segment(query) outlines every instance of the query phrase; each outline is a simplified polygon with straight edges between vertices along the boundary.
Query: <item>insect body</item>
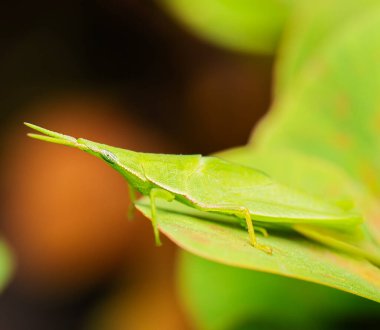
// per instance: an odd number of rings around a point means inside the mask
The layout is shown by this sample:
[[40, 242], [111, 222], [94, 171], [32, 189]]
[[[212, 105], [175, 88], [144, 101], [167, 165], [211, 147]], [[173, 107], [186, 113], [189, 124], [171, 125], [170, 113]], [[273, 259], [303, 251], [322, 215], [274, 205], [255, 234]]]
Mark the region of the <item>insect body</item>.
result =
[[214, 212], [232, 215], [244, 220], [248, 230], [250, 243], [255, 247], [267, 253], [271, 253], [271, 248], [257, 242], [253, 222], [262, 224], [269, 223], [278, 226], [287, 226], [297, 224], [306, 224], [316, 226], [347, 229], [354, 228], [363, 221], [360, 215], [284, 186], [277, 183], [261, 171], [230, 162], [214, 157], [203, 157], [199, 155], [174, 155], [143, 153], [117, 148], [83, 139], [77, 139], [30, 124], [25, 124], [43, 134], [28, 134], [33, 138], [74, 147], [83, 150], [104, 160], [112, 167], [120, 172], [128, 182], [132, 190], [138, 190], [141, 194], [149, 196], [151, 203], [152, 223], [157, 244], [160, 243], [157, 224], [156, 207], [155, 199], [160, 198], [170, 201], [176, 200], [191, 207], [207, 212]]

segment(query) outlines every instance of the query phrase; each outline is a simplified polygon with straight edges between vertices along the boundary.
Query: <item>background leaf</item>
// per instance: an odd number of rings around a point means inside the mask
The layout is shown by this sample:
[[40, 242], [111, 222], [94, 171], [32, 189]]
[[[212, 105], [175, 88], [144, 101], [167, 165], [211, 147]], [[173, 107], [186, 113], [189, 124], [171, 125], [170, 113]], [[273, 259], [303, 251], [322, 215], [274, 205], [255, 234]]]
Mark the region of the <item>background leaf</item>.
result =
[[352, 321], [356, 319], [366, 319], [370, 322], [372, 316], [380, 311], [380, 306], [376, 303], [335, 290], [313, 284], [273, 275], [260, 273], [212, 262], [185, 252], [180, 256], [178, 271], [179, 285], [181, 296], [191, 317], [195, 322], [199, 329], [222, 330], [265, 329], [323, 329], [323, 330], [352, 327]]
[[315, 53], [335, 36], [343, 31], [362, 14], [374, 8], [378, 5], [378, 0], [321, 0], [311, 4], [308, 2], [298, 2], [289, 18], [284, 30], [284, 35], [280, 47], [277, 59], [275, 79], [275, 91], [276, 95], [282, 94], [287, 87], [292, 85], [298, 74], [309, 62]]
[[298, 76], [285, 95], [277, 100], [270, 114], [255, 131], [252, 141], [257, 148], [273, 149], [284, 148], [291, 149], [331, 161], [347, 171], [356, 180], [363, 183], [375, 194], [380, 194], [380, 167], [378, 123], [378, 112], [380, 81], [380, 66], [376, 65], [379, 57], [380, 49], [380, 7], [376, 6], [376, 10], [371, 10], [360, 16], [345, 29], [336, 34], [318, 52]]
[[206, 1], [200, 0], [159, 0], [171, 13], [198, 35], [213, 43], [236, 50], [247, 52], [272, 53], [276, 47], [284, 24], [289, 13], [294, 0], [269, 0], [265, 1], [255, 0], [210, 0]]
[[4, 241], [0, 240], [0, 291], [4, 288], [6, 284], [7, 284], [13, 269], [13, 264], [8, 246], [6, 244]]

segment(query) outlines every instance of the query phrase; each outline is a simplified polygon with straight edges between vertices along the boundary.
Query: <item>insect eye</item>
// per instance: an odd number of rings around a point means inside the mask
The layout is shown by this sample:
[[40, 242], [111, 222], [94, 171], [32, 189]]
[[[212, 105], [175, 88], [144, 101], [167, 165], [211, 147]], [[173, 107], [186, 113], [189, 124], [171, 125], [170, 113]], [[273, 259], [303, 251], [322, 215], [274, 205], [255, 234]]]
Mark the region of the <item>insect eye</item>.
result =
[[102, 158], [107, 162], [111, 164], [113, 164], [117, 163], [118, 159], [117, 159], [116, 155], [115, 155], [111, 152], [106, 150], [102, 150], [101, 153]]

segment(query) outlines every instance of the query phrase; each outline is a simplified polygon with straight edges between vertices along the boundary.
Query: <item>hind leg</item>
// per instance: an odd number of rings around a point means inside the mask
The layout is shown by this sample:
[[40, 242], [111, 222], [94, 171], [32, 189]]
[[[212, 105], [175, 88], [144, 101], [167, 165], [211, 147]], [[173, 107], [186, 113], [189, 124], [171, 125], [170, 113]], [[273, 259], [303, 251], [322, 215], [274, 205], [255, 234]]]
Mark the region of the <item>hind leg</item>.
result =
[[[268, 254], [272, 254], [272, 249], [265, 245], [261, 244], [257, 242], [255, 232], [251, 215], [249, 211], [246, 207], [239, 206], [223, 205], [197, 205], [197, 209], [198, 208], [204, 211], [218, 212], [228, 214], [232, 214], [240, 218], [245, 219], [251, 245]], [[256, 228], [262, 232], [265, 237], [269, 236], [266, 231], [266, 230], [261, 227]]]

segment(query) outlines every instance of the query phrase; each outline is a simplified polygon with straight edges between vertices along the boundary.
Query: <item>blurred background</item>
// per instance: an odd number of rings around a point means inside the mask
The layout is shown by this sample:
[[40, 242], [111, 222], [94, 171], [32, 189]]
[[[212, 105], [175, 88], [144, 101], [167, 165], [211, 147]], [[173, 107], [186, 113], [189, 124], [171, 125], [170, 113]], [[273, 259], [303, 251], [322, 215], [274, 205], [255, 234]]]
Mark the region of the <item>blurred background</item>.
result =
[[16, 266], [12, 281], [0, 296], [0, 329], [82, 329], [86, 328], [113, 329], [157, 329], [157, 324], [165, 324], [165, 329], [192, 329], [191, 321], [186, 317], [175, 290], [174, 268], [176, 247], [165, 238], [162, 248], [155, 247], [149, 222], [137, 215], [135, 221], [127, 221], [126, 212], [129, 202], [126, 184], [120, 175], [86, 154], [28, 139], [22, 122], [27, 121], [65, 133], [140, 151], [205, 154], [245, 143], [252, 127], [269, 106], [272, 61], [272, 55], [255, 54], [222, 48], [198, 38], [172, 16], [162, 3], [146, 0], [76, 1], [19, 0], [0, 2], [0, 54], [1, 178], [1, 230], [14, 253]]
[[[260, 329], [379, 329], [379, 308], [377, 304], [351, 295], [313, 284], [214, 264], [182, 252], [163, 236], [163, 247], [155, 247], [150, 223], [137, 213], [133, 221], [126, 220], [129, 201], [127, 185], [119, 174], [85, 153], [28, 139], [22, 122], [26, 121], [71, 135], [139, 151], [206, 154], [247, 143], [252, 128], [270, 107], [274, 73], [282, 58], [280, 38], [292, 41], [286, 31], [305, 32], [295, 24], [284, 30], [297, 0], [56, 0], [0, 1], [0, 112], [1, 196], [0, 231], [12, 253], [13, 274], [0, 295], [0, 330], [88, 329], [93, 330], [207, 329], [239, 330]], [[347, 16], [361, 6], [360, 0], [320, 0], [322, 16], [316, 20], [326, 35], [332, 26], [339, 28], [337, 17]], [[298, 45], [290, 42], [288, 46], [296, 59], [287, 68], [297, 67]], [[217, 303], [230, 304], [231, 313], [221, 313]], [[274, 90], [275, 95], [288, 82], [280, 81]], [[259, 299], [250, 301], [250, 291]], [[314, 7], [303, 5], [313, 14]], [[308, 26], [306, 17], [300, 26]], [[237, 287], [225, 283], [241, 283]]]

